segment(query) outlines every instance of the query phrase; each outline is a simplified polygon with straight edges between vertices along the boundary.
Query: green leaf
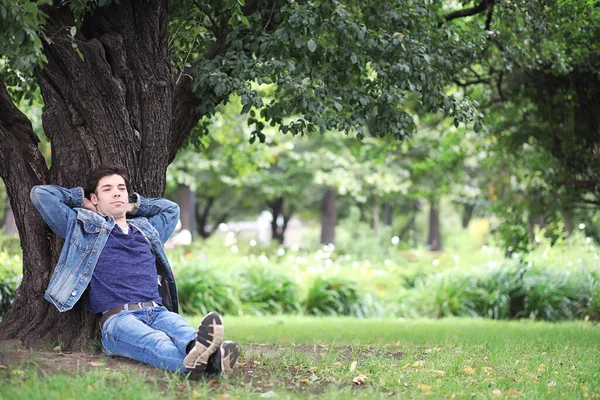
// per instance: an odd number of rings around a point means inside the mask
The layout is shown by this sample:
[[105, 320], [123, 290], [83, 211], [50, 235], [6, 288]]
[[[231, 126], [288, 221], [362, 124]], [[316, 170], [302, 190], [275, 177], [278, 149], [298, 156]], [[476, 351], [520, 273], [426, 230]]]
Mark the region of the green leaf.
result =
[[294, 44], [297, 49], [301, 48], [303, 44], [304, 43], [302, 38], [301, 37], [297, 37], [294, 41]]
[[75, 37], [77, 30], [76, 26], [72, 26], [70, 29], [70, 35], [73, 37]]
[[315, 51], [317, 46], [316, 45], [315, 41], [312, 39], [310, 39], [307, 43], [307, 47], [311, 53]]
[[4, 6], [0, 6], [0, 14], [1, 14], [3, 19], [6, 18], [7, 14], [7, 10]]
[[21, 30], [16, 31], [15, 36], [15, 42], [19, 45], [23, 44], [25, 36], [25, 32], [21, 29]]
[[75, 51], [77, 55], [78, 55], [81, 60], [81, 61], [85, 61], [84, 56], [80, 50], [79, 48], [75, 48]]

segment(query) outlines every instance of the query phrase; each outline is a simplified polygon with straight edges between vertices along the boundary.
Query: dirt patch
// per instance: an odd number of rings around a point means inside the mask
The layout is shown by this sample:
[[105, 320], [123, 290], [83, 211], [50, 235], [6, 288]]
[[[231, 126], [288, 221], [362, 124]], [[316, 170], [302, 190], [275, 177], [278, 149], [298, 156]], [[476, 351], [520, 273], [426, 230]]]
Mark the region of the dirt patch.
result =
[[28, 348], [21, 345], [18, 340], [12, 340], [10, 341], [0, 341], [0, 368], [20, 366], [25, 367], [36, 367], [47, 373], [60, 373], [75, 374], [82, 372], [100, 368], [104, 368], [117, 371], [122, 370], [126, 370], [149, 374], [156, 374], [156, 376], [162, 376], [162, 372], [155, 368], [126, 358], [118, 357], [107, 357], [101, 353], [83, 352], [63, 352], [57, 348], [52, 351], [38, 349]]

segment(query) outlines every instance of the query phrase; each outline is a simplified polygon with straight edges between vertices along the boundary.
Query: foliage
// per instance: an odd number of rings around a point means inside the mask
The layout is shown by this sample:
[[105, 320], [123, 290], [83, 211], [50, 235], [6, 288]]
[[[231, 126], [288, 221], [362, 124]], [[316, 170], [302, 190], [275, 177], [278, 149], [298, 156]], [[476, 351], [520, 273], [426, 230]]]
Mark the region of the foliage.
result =
[[239, 297], [242, 304], [241, 310], [243, 314], [257, 315], [291, 313], [300, 311], [299, 297], [299, 290], [296, 283], [286, 274], [282, 271], [264, 268], [262, 265], [250, 265], [239, 271], [237, 280], [241, 283], [240, 293]]
[[0, 234], [0, 316], [4, 315], [10, 307], [14, 299], [16, 292], [16, 290], [20, 283], [22, 278], [21, 257], [17, 254], [11, 252], [12, 247], [6, 244], [10, 242], [12, 238], [6, 238]]
[[213, 269], [206, 268], [202, 266], [195, 266], [192, 268], [182, 268], [177, 270], [177, 285], [180, 305], [183, 312], [191, 315], [198, 314], [204, 315], [211, 311], [216, 310], [224, 314], [236, 313], [240, 306], [237, 289], [232, 282], [226, 279], [224, 275], [220, 274]]

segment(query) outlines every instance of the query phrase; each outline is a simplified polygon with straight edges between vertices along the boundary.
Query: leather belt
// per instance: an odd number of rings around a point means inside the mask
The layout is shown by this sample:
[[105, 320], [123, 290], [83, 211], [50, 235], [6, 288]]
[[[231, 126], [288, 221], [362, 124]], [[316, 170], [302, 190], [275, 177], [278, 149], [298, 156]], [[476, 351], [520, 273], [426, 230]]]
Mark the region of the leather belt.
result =
[[144, 307], [157, 307], [160, 305], [155, 302], [148, 302], [132, 303], [123, 305], [109, 310], [103, 313], [99, 323], [101, 329], [103, 324], [109, 317], [122, 311], [127, 310], [131, 311], [140, 309]]

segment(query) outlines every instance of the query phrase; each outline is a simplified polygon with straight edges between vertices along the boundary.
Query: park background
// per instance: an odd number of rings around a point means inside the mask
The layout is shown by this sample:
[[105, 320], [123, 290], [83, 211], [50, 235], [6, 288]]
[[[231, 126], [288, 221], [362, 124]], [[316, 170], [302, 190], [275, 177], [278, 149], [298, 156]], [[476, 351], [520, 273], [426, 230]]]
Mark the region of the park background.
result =
[[[135, 376], [104, 359], [87, 362], [75, 380], [57, 370], [39, 378], [39, 363], [0, 364], [6, 379], [0, 393], [12, 398], [51, 395], [62, 399], [82, 390], [102, 396], [247, 397], [497, 397], [556, 398], [599, 397], [600, 389], [597, 365], [600, 310], [600, 222], [596, 208], [600, 202], [600, 101], [599, 3], [595, 1], [424, 1], [359, 3], [330, 1], [300, 2], [155, 2], [151, 7], [135, 1], [71, 1], [67, 7], [46, 7], [44, 1], [23, 4], [0, 0], [2, 52], [0, 59], [1, 138], [0, 239], [0, 337], [57, 354], [77, 349], [97, 355], [92, 321], [75, 312], [60, 317], [40, 297], [61, 241], [49, 237], [26, 198], [33, 181], [81, 186], [83, 173], [101, 160], [120, 163], [131, 169], [133, 190], [172, 199], [181, 206], [181, 228], [167, 245], [178, 286], [182, 312], [195, 324], [210, 309], [223, 313], [233, 338], [242, 344], [242, 366], [230, 383], [199, 381], [142, 371], [150, 388], [135, 386]], [[168, 65], [135, 59], [125, 68], [118, 57], [132, 56], [130, 34], [143, 24], [115, 24], [107, 35], [101, 18], [126, 21], [145, 7], [165, 19], [160, 41], [169, 57]], [[171, 109], [146, 92], [146, 68], [173, 73], [173, 110], [171, 130], [158, 110]], [[95, 88], [81, 72], [105, 65], [112, 67], [113, 77]], [[181, 113], [177, 107], [190, 99], [177, 90], [187, 83], [195, 102]], [[130, 114], [107, 124], [103, 109], [110, 115]], [[126, 88], [123, 103], [109, 96]], [[152, 33], [137, 31], [137, 40], [152, 39]], [[166, 140], [174, 126], [183, 131]], [[46, 37], [38, 28], [47, 23]], [[99, 40], [105, 50], [94, 51]]]

